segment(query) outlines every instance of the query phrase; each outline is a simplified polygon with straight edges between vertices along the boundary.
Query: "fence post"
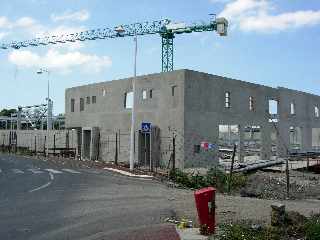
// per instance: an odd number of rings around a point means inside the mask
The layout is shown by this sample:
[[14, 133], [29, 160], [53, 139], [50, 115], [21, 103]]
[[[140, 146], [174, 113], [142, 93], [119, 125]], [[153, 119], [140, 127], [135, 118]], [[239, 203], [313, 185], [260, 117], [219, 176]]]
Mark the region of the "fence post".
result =
[[286, 193], [288, 200], [290, 196], [290, 182], [289, 167], [289, 159], [287, 156], [286, 161], [286, 171], [285, 169], [286, 177]]
[[8, 137], [8, 151], [10, 154], [11, 142], [11, 132], [10, 130]]
[[37, 152], [37, 144], [36, 137], [38, 136], [35, 136], [34, 143], [34, 148], [35, 150], [34, 151], [36, 156]]
[[4, 152], [5, 140], [5, 134], [3, 134], [3, 139], [2, 148], [2, 152]]
[[54, 133], [54, 137], [53, 148], [53, 154], [55, 157], [56, 143], [56, 136]]
[[136, 145], [135, 147], [136, 141], [136, 131], [134, 134], [133, 144], [134, 146], [134, 155], [136, 151]]
[[97, 149], [97, 153], [96, 160], [99, 160], [100, 154], [100, 147], [101, 141], [100, 130], [98, 134]]
[[228, 193], [230, 193], [231, 189], [232, 177], [234, 165], [235, 156], [237, 147], [235, 143], [234, 146], [233, 151], [231, 164], [229, 176], [228, 187]]
[[66, 145], [67, 151], [69, 151], [70, 145], [69, 140], [70, 142], [69, 135], [69, 129], [66, 133]]
[[153, 166], [152, 151], [152, 142], [153, 144], [152, 137], [152, 127], [150, 130], [149, 136], [150, 134], [150, 141], [149, 139], [150, 144], [149, 142], [150, 146], [150, 171], [153, 172], [154, 168], [153, 170], [154, 166]]
[[173, 146], [172, 159], [173, 163], [172, 161], [172, 169], [175, 173], [176, 165], [175, 167], [176, 163], [176, 158], [175, 154], [176, 156], [175, 147], [175, 136], [173, 136]]
[[45, 134], [44, 141], [44, 149], [43, 147], [44, 156], [46, 156], [46, 139], [47, 141], [46, 136]]
[[116, 146], [115, 151], [115, 165], [118, 165], [118, 134], [116, 131], [116, 135], [115, 148]]
[[16, 132], [15, 133], [14, 137], [15, 135], [15, 153], [17, 153], [18, 143], [18, 136]]
[[120, 146], [120, 141], [121, 133], [119, 128], [118, 132], [119, 130], [118, 135], [119, 141], [118, 142], [119, 146], [118, 147], [118, 155], [120, 155], [121, 145]]

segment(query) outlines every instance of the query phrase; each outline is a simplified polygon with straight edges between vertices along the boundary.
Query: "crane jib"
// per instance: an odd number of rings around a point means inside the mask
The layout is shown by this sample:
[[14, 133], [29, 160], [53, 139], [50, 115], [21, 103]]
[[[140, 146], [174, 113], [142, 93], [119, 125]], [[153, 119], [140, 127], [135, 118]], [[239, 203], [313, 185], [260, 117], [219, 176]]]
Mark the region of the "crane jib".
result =
[[180, 34], [196, 32], [215, 31], [221, 36], [226, 36], [227, 34], [228, 21], [224, 18], [218, 18], [213, 20], [208, 23], [201, 23], [187, 24], [182, 22], [178, 23], [175, 23], [167, 19], [150, 22], [137, 23], [125, 25], [120, 25], [116, 27], [90, 30], [77, 33], [74, 33], [57, 36], [47, 36], [26, 41], [15, 41], [8, 43], [0, 44], [0, 49], [6, 50], [11, 48], [16, 49], [31, 47], [44, 46], [54, 44], [63, 44], [68, 42], [85, 41], [90, 41], [111, 38], [119, 38], [137, 36], [159, 34], [162, 39], [162, 72], [173, 71], [173, 53], [174, 49], [173, 44], [174, 34]]

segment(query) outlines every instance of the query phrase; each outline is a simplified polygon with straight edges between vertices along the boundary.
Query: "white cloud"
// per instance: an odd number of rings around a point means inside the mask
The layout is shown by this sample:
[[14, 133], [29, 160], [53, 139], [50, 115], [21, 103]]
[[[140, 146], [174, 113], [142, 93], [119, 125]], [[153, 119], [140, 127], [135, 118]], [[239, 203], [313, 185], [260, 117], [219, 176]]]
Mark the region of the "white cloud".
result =
[[9, 20], [6, 18], [8, 17], [0, 16], [0, 28], [8, 28], [8, 27], [10, 24]]
[[241, 19], [251, 15], [256, 15], [267, 11], [269, 7], [269, 3], [265, 0], [237, 0], [226, 4], [226, 5], [224, 9], [219, 15], [224, 17], [228, 19]]
[[243, 31], [269, 32], [280, 31], [284, 31], [288, 29], [299, 28], [299, 27], [317, 25], [315, 24], [320, 24], [320, 11], [306, 10], [304, 11], [286, 12], [275, 15], [271, 13], [276, 7], [268, 0], [236, 0], [226, 4], [224, 10], [218, 15], [221, 17], [226, 17], [232, 24], [231, 28], [236, 27]]
[[10, 21], [8, 18], [4, 16], [0, 16], [0, 30], [3, 29], [7, 30], [7, 33], [9, 29], [10, 30], [10, 34], [18, 34], [29, 35], [29, 38], [37, 37], [41, 37], [55, 35], [61, 35], [79, 32], [86, 30], [87, 29], [83, 26], [71, 26], [61, 25], [54, 27], [48, 27], [39, 23], [34, 19], [30, 17], [22, 17], [14, 21]]
[[250, 17], [241, 21], [240, 25], [241, 29], [248, 31], [260, 31], [264, 32], [277, 30], [278, 31], [282, 31], [291, 28], [297, 28], [305, 26], [310, 26], [320, 24], [320, 11], [297, 11], [299, 12], [294, 12], [279, 14], [281, 15], [271, 16], [265, 15]]
[[36, 22], [33, 18], [29, 17], [23, 17], [21, 18], [20, 18], [15, 22], [14, 27], [23, 27], [21, 28], [33, 27], [36, 23]]
[[30, 17], [23, 17], [19, 18], [15, 21], [12, 21], [8, 19], [8, 18], [4, 16], [0, 16], [0, 28], [6, 29], [21, 28], [28, 28], [33, 27], [39, 24], [36, 22], [37, 21]]
[[[14, 21], [9, 20], [8, 18], [4, 16], [0, 16], [0, 29], [3, 29], [10, 30], [10, 34], [15, 33], [21, 33], [19, 32], [30, 34], [35, 37], [35, 33], [38, 32], [43, 31], [44, 28], [45, 27], [40, 24], [34, 19], [30, 17], [22, 17]], [[9, 34], [8, 32], [7, 36]]]
[[67, 21], [65, 20], [74, 21], [85, 21], [89, 19], [90, 15], [90, 13], [86, 10], [79, 10], [81, 11], [73, 12], [65, 12], [65, 13], [61, 15], [51, 14], [51, 20], [55, 22], [60, 21]]
[[99, 56], [92, 54], [85, 54], [78, 51], [68, 52], [62, 52], [55, 49], [49, 49], [47, 53], [42, 56], [36, 53], [32, 52], [28, 50], [13, 50], [8, 56], [8, 61], [20, 67], [28, 68], [33, 67], [45, 67], [53, 70], [54, 71], [61, 71], [63, 72], [70, 71], [74, 68], [79, 67], [83, 70], [93, 72], [99, 72], [104, 69], [112, 66], [112, 59], [108, 56]]
[[0, 40], [1, 40], [9, 34], [8, 32], [0, 32]]

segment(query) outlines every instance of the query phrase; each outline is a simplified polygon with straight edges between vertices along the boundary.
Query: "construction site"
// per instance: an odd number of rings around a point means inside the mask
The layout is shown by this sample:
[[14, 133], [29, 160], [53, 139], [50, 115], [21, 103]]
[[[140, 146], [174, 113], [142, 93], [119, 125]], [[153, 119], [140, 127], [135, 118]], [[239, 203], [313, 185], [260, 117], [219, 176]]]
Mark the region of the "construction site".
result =
[[[28, 106], [17, 106], [11, 116], [0, 116], [0, 153], [29, 156], [65, 164], [70, 161], [74, 166], [89, 168], [110, 168], [132, 174], [151, 176], [164, 183], [170, 188], [196, 189], [213, 185], [219, 193], [246, 198], [283, 201], [292, 200], [320, 200], [320, 96], [300, 90], [289, 89], [285, 86], [273, 87], [249, 82], [245, 79], [236, 79], [188, 69], [174, 70], [174, 40], [177, 35], [204, 32], [215, 32], [221, 37], [227, 37], [229, 24], [227, 19], [213, 16], [208, 22], [194, 24], [178, 23], [165, 20], [124, 25], [107, 28], [4, 44], [0, 44], [1, 51], [59, 44], [128, 37], [135, 38], [135, 71], [132, 77], [82, 85], [78, 85], [65, 89], [65, 113], [55, 116], [53, 112], [54, 103], [50, 96], [49, 85], [45, 103]], [[136, 68], [137, 54], [137, 37], [157, 34], [161, 37], [162, 72], [137, 76]], [[197, 223], [189, 197], [183, 204], [181, 196], [177, 202], [187, 206], [183, 215]], [[218, 221], [225, 223], [240, 217], [231, 212], [218, 210]], [[49, 69], [44, 68], [39, 70], [38, 74], [49, 73]], [[215, 180], [214, 184], [207, 179], [214, 175]], [[225, 179], [219, 180], [217, 173], [222, 174]]]
[[[182, 169], [191, 168], [208, 168], [221, 165], [226, 169], [230, 168], [231, 158], [234, 144], [236, 148], [234, 169], [239, 171], [284, 164], [284, 159], [288, 157], [314, 158], [319, 157], [320, 143], [320, 126], [319, 115], [320, 97], [310, 94], [281, 87], [273, 88], [189, 70], [180, 70], [164, 73], [141, 76], [136, 78], [134, 137], [134, 162], [137, 166], [147, 168], [164, 168], [172, 165], [173, 148], [175, 157], [175, 167]], [[46, 119], [46, 112], [37, 117], [41, 127], [36, 130], [26, 130], [26, 114], [19, 108], [15, 117], [7, 118], [13, 124], [5, 124], [12, 128], [15, 120], [15, 129], [1, 130], [0, 141], [4, 147], [27, 148], [31, 151], [44, 153], [48, 144], [49, 153], [72, 152], [73, 156], [81, 159], [108, 162], [116, 161], [129, 164], [130, 152], [130, 132], [132, 103], [132, 78], [70, 88], [66, 90], [64, 130], [52, 130], [52, 120], [49, 121], [49, 131], [41, 130]], [[289, 165], [296, 169], [318, 165], [317, 161], [312, 160], [301, 162], [296, 161]], [[144, 122], [152, 123], [150, 132], [143, 132], [140, 125]], [[35, 121], [29, 121], [30, 128], [35, 128]], [[48, 119], [52, 119], [50, 113]], [[175, 146], [172, 145], [175, 138]]]
[[[214, 19], [208, 24], [194, 24], [189, 26], [184, 23], [172, 23], [168, 20], [117, 26], [113, 29], [105, 29], [74, 34], [1, 45], [2, 49], [13, 48], [17, 49], [26, 47], [68, 42], [152, 34], [159, 33], [162, 38], [162, 73], [141, 76], [70, 88], [65, 90], [65, 116], [53, 116], [53, 103], [49, 95], [49, 81], [47, 103], [33, 106], [18, 107], [16, 113], [1, 118], [2, 128], [0, 135], [1, 147], [10, 151], [28, 151], [36, 154], [70, 156], [77, 159], [129, 165], [131, 170], [136, 167], [150, 172], [174, 168], [204, 171], [213, 167], [219, 167], [227, 171], [245, 172], [260, 169], [283, 171], [287, 167], [293, 170], [308, 168], [318, 169], [320, 152], [320, 96], [281, 87], [275, 88], [190, 70], [173, 70], [173, 40], [175, 35], [194, 32], [215, 31], [221, 36], [227, 36], [228, 21], [223, 18]], [[143, 123], [149, 124], [150, 130], [143, 131]], [[49, 73], [48, 69], [40, 69], [38, 73]], [[288, 157], [293, 160], [286, 164]]]

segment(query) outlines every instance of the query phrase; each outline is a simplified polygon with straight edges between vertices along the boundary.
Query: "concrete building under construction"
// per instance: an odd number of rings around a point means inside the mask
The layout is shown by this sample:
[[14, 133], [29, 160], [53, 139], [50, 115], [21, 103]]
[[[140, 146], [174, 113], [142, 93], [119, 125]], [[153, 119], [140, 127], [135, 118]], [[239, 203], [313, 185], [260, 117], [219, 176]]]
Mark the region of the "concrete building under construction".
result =
[[[135, 109], [136, 113], [135, 130], [135, 163], [149, 164], [150, 156], [155, 165], [167, 165], [172, 155], [172, 136], [175, 136], [176, 146], [175, 145], [176, 166], [182, 168], [211, 166], [217, 164], [219, 149], [227, 149], [236, 144], [238, 148], [238, 155], [239, 161], [245, 161], [253, 155], [261, 159], [269, 159], [284, 156], [293, 151], [297, 152], [320, 151], [320, 96], [281, 87], [275, 88], [189, 70], [177, 70], [177, 71], [140, 76], [136, 78]], [[119, 161], [129, 161], [129, 157], [132, 96], [132, 77], [123, 80], [110, 81], [82, 86], [67, 89], [65, 97], [66, 128], [73, 129], [78, 129], [82, 158], [99, 159], [107, 161], [114, 161], [115, 151], [119, 151]], [[151, 137], [140, 132], [142, 122], [149, 122], [153, 125]], [[209, 148], [202, 146], [204, 142], [209, 144]]]

